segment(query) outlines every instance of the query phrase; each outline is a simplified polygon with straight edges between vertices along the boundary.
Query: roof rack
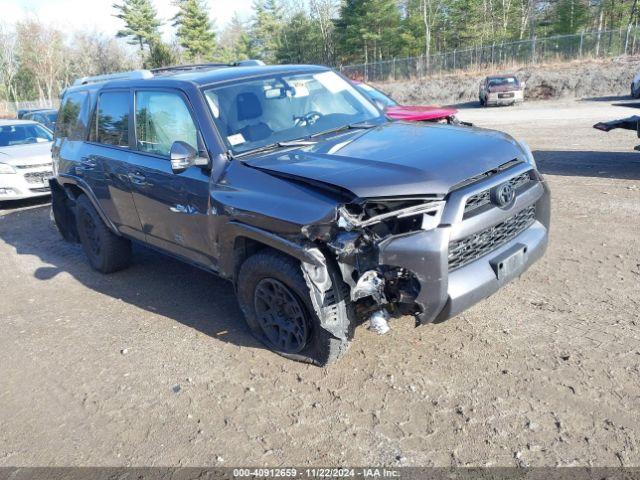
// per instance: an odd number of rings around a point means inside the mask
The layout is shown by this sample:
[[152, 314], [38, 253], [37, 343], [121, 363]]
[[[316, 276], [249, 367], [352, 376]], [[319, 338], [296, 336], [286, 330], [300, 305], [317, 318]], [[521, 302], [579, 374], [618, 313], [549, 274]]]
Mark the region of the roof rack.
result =
[[265, 63], [260, 60], [251, 59], [247, 60], [244, 60], [231, 63], [208, 63], [192, 64], [171, 66], [152, 69], [151, 72], [155, 74], [182, 72], [220, 68], [234, 67], [251, 66], [265, 66]]
[[135, 70], [133, 71], [93, 76], [88, 76], [77, 79], [74, 83], [73, 86], [85, 85], [93, 83], [98, 83], [115, 80], [136, 79], [146, 79], [153, 78], [153, 73], [148, 70]]
[[195, 70], [208, 69], [216, 68], [229, 67], [230, 65], [226, 63], [203, 63], [199, 64], [180, 65], [164, 67], [156, 68], [151, 70], [152, 74], [166, 73], [177, 72], [182, 72]]
[[144, 69], [118, 73], [83, 77], [74, 81], [73, 86], [77, 86], [119, 80], [138, 80], [149, 79], [159, 74], [184, 72], [220, 68], [251, 66], [263, 66], [266, 64], [260, 60], [243, 60], [232, 63], [206, 63], [186, 65], [179, 65], [148, 70]]

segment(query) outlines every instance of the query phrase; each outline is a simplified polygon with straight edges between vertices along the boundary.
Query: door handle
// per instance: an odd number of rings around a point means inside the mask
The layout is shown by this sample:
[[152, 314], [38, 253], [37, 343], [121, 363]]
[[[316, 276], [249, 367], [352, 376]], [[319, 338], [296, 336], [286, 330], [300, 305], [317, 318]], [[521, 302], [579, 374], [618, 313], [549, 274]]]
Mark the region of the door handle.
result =
[[137, 173], [129, 173], [128, 177], [133, 184], [138, 185], [146, 185], [146, 178], [144, 175]]
[[97, 164], [97, 162], [91, 157], [82, 157], [80, 162], [82, 167], [86, 169], [92, 169], [96, 168]]

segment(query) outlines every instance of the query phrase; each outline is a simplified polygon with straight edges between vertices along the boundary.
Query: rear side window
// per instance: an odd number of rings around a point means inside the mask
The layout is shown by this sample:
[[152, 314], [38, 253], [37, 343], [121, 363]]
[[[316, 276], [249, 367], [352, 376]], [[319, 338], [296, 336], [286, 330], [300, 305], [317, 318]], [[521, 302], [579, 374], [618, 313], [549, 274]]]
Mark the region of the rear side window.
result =
[[191, 145], [194, 149], [198, 149], [197, 130], [189, 110], [182, 97], [177, 93], [153, 91], [141, 91], [136, 93], [136, 134], [138, 150], [162, 156], [169, 157], [171, 146], [176, 141], [182, 141]]
[[129, 92], [106, 92], [101, 94], [98, 101], [97, 116], [97, 129], [96, 142], [103, 144], [127, 148], [129, 147]]
[[[56, 138], [66, 138], [73, 141], [84, 140], [86, 136], [88, 111], [89, 107], [89, 97], [88, 92], [83, 91], [66, 94], [60, 109], [56, 126]], [[42, 115], [38, 115], [38, 121], [43, 122], [46, 121]]]

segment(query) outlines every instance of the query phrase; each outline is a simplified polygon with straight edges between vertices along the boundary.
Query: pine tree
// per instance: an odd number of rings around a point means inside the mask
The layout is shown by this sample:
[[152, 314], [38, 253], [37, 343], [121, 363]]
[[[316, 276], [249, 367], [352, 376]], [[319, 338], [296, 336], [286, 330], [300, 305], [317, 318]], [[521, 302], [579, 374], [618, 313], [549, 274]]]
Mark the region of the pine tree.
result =
[[207, 10], [207, 6], [204, 0], [177, 0], [176, 4], [179, 9], [178, 13], [173, 19], [173, 26], [178, 28], [176, 34], [180, 44], [186, 51], [186, 57], [192, 61], [212, 60], [216, 47], [216, 39]]
[[152, 43], [159, 38], [159, 28], [162, 23], [157, 17], [157, 13], [153, 5], [150, 0], [123, 0], [123, 4], [113, 4], [113, 7], [119, 12], [113, 16], [124, 21], [125, 28], [117, 32], [117, 37], [130, 37], [129, 44], [138, 45], [142, 54], [145, 46], [150, 47]]
[[282, 39], [286, 46], [286, 39], [281, 37], [281, 33], [285, 24], [283, 11], [279, 0], [254, 0], [254, 7], [255, 14], [252, 26], [251, 33], [253, 43], [253, 47], [258, 57], [267, 63], [272, 63], [276, 61], [276, 53], [281, 46]]
[[246, 23], [241, 20], [237, 13], [234, 13], [233, 17], [228, 25], [221, 34], [220, 43], [221, 48], [220, 55], [223, 61], [231, 62], [249, 59], [256, 56], [252, 48], [252, 44]]

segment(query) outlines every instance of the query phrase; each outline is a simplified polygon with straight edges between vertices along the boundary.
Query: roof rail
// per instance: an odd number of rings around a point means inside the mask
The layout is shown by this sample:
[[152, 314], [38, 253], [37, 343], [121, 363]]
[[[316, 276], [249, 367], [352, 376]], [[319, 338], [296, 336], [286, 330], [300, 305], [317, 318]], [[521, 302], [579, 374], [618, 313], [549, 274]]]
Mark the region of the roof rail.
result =
[[265, 63], [260, 60], [243, 60], [231, 63], [203, 63], [197, 64], [177, 65], [173, 66], [156, 68], [150, 71], [154, 74], [170, 73], [181, 72], [186, 72], [190, 71], [211, 69], [218, 68], [223, 68], [243, 66], [265, 66]]
[[156, 68], [151, 70], [152, 74], [164, 73], [179, 72], [195, 70], [207, 69], [224, 67], [228, 67], [231, 65], [224, 63], [201, 63], [199, 64], [195, 64], [179, 65], [164, 67]]
[[246, 60], [238, 61], [232, 64], [234, 66], [263, 66], [267, 65], [263, 61], [255, 59], [248, 59]]
[[148, 70], [135, 70], [133, 71], [116, 73], [114, 74], [109, 74], [93, 76], [88, 76], [77, 79], [74, 83], [73, 86], [85, 85], [94, 83], [98, 83], [115, 80], [123, 80], [146, 79], [153, 78], [153, 73]]

